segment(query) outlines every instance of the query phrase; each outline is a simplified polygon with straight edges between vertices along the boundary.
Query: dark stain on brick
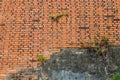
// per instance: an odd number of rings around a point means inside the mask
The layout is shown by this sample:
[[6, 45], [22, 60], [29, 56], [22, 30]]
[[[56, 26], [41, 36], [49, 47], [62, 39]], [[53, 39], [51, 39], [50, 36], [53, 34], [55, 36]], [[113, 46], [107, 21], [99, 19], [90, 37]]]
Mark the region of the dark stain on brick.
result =
[[79, 29], [89, 29], [89, 27], [79, 27]]
[[33, 19], [32, 21], [35, 22], [39, 22], [41, 20], [37, 19]]
[[115, 21], [120, 21], [120, 19], [116, 18], [116, 19], [113, 20]]
[[1, 23], [0, 22], [0, 26], [5, 26], [5, 24]]
[[30, 60], [30, 62], [38, 62], [38, 60]]

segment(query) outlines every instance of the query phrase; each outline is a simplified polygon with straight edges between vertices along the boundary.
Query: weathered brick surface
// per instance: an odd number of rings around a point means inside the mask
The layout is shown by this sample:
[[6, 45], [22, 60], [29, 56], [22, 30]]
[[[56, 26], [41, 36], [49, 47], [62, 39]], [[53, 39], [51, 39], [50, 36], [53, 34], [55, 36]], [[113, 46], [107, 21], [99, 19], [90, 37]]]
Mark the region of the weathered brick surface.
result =
[[[38, 54], [43, 54], [47, 57], [52, 52], [59, 52], [59, 48], [66, 47], [77, 47], [81, 46], [80, 41], [84, 42], [88, 40], [90, 38], [94, 38], [94, 36], [98, 31], [100, 34], [101, 38], [109, 32], [110, 34], [110, 40], [115, 40], [115, 45], [120, 45], [120, 4], [120, 0], [3, 0], [0, 4], [0, 74], [6, 74], [10, 73], [11, 72], [6, 70], [17, 70], [24, 67], [25, 68], [30, 67], [37, 66], [37, 62], [30, 62], [30, 60], [34, 59], [35, 61], [37, 53]], [[64, 17], [60, 18], [59, 22], [54, 21], [50, 18], [50, 14], [58, 14], [61, 13], [68, 13], [68, 17], [62, 16]], [[110, 27], [110, 29], [107, 28]]]

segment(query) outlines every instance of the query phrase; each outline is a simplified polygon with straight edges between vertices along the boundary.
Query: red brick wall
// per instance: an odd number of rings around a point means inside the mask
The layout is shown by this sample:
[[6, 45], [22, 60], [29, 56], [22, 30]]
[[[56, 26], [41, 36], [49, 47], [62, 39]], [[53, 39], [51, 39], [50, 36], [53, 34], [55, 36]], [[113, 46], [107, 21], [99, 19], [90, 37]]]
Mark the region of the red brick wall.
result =
[[[11, 71], [12, 69], [16, 71], [19, 68], [36, 66], [38, 64], [36, 63], [30, 62], [30, 60], [35, 59], [37, 54], [42, 54], [46, 55], [52, 53], [50, 52], [55, 52], [59, 51], [59, 48], [66, 47], [77, 47], [81, 46], [80, 41], [84, 42], [88, 40], [90, 38], [94, 38], [94, 36], [98, 31], [100, 34], [101, 38], [108, 33], [109, 30], [110, 35], [109, 39], [112, 40], [110, 41], [115, 40], [115, 45], [120, 45], [120, 0], [67, 0], [3, 0], [1, 5], [0, 6], [0, 74], [4, 74], [13, 72], [15, 71]], [[50, 17], [51, 14], [62, 14], [68, 13], [68, 17], [64, 16], [57, 22], [52, 20]], [[110, 27], [110, 29], [107, 28]]]

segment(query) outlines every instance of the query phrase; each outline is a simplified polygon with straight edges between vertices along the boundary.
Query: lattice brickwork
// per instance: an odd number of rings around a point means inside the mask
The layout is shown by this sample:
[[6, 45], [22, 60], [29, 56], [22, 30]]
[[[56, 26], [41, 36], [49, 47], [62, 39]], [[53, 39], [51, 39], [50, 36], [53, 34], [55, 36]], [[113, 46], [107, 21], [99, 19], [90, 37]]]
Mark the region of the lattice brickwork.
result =
[[[17, 69], [25, 67], [30, 67], [37, 66], [37, 62], [31, 62], [32, 59], [35, 60], [37, 54], [42, 54], [47, 55], [47, 58], [51, 52], [59, 52], [59, 48], [66, 47], [77, 47], [81, 46], [80, 41], [86, 41], [90, 38], [94, 38], [94, 35], [98, 32], [100, 33], [100, 37], [105, 36], [109, 30], [110, 34], [110, 40], [115, 40], [115, 44], [120, 45], [120, 0], [3, 0], [0, 6], [0, 75], [15, 72]], [[50, 15], [53, 14], [59, 14], [62, 13], [68, 13], [68, 17], [63, 16], [58, 22], [51, 20]], [[10, 70], [13, 69], [13, 71]]]

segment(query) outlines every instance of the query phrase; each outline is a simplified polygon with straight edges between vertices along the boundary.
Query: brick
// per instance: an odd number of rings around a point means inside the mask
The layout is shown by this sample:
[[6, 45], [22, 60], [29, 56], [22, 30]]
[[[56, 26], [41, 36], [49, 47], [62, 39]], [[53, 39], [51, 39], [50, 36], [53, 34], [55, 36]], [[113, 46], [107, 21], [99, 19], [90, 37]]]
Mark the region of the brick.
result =
[[[114, 39], [115, 41], [114, 45], [120, 45], [120, 16], [119, 14], [120, 12], [116, 10], [119, 8], [119, 0], [105, 0], [107, 1], [95, 0], [90, 1], [88, 0], [85, 1], [81, 0], [55, 0], [57, 1], [49, 0], [38, 1], [36, 0], [29, 0], [23, 1], [25, 0], [16, 0], [12, 1], [8, 0], [2, 0], [2, 2], [0, 2], [0, 38], [0, 53], [3, 53], [1, 54], [0, 55], [1, 59], [0, 60], [0, 67], [5, 67], [0, 70], [0, 74], [4, 74], [7, 68], [8, 72], [14, 72], [14, 71], [17, 67], [18, 69], [22, 66], [23, 67], [36, 67], [38, 63], [33, 63], [28, 60], [35, 59], [38, 54], [43, 54], [46, 58], [50, 58], [52, 52], [59, 52], [61, 47], [77, 47], [81, 46], [80, 41], [84, 42], [85, 41], [91, 37], [93, 40], [95, 33], [99, 32], [100, 34], [100, 38], [105, 35], [109, 31], [111, 35], [110, 36], [110, 40]], [[52, 14], [67, 13], [68, 11], [68, 17], [64, 16], [57, 22], [52, 20], [51, 21], [50, 14]], [[111, 3], [112, 1], [113, 5], [109, 8], [108, 6], [107, 8], [107, 3]], [[107, 27], [110, 24], [112, 24], [112, 28], [111, 26], [109, 30]], [[60, 49], [54, 49], [50, 51], [49, 50], [56, 47]], [[28, 57], [27, 64], [25, 57]], [[45, 52], [49, 52], [48, 56]], [[10, 71], [11, 68], [13, 68], [13, 71]], [[1, 80], [3, 76], [1, 77], [0, 80]], [[86, 46], [86, 44], [83, 45]]]

